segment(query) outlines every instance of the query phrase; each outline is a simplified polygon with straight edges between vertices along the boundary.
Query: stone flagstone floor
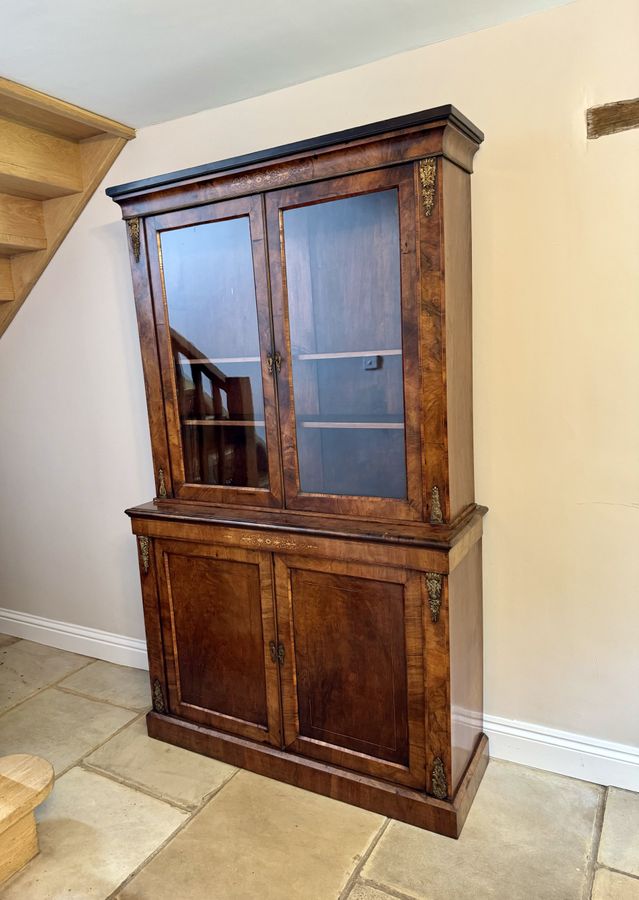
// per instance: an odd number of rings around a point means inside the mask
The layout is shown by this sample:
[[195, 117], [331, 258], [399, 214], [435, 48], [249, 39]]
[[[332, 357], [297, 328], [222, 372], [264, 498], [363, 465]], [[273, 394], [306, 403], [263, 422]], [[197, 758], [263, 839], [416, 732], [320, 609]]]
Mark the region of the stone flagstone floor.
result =
[[56, 771], [55, 789], [38, 811], [41, 853], [0, 890], [3, 900], [289, 900], [582, 900], [639, 900], [639, 795], [492, 760], [459, 841], [453, 841], [147, 738], [143, 717], [150, 704], [147, 673], [0, 635], [0, 755], [26, 751], [49, 758]]

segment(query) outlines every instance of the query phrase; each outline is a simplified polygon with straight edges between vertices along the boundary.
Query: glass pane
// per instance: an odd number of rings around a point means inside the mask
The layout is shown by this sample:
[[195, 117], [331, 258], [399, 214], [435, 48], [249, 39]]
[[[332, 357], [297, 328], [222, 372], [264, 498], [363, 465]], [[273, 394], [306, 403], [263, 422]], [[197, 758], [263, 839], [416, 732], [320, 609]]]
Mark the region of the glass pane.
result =
[[283, 213], [287, 284], [292, 353], [293, 381], [301, 491], [306, 492], [398, 498], [406, 498], [398, 199], [396, 190], [387, 190], [287, 210]]
[[238, 218], [192, 226], [162, 232], [160, 236], [164, 281], [176, 380], [186, 483], [268, 488], [268, 473], [256, 300], [249, 217]]

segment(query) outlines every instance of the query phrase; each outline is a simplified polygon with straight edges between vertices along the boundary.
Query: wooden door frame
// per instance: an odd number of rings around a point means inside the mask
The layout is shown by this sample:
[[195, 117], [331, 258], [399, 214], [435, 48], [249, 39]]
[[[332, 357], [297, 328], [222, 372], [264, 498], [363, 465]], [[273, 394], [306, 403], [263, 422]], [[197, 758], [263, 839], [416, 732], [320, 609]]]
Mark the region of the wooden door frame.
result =
[[[349, 516], [420, 521], [423, 515], [423, 501], [420, 405], [421, 389], [419, 355], [419, 313], [417, 215], [413, 163], [336, 177], [326, 181], [307, 183], [265, 194], [266, 219], [275, 345], [283, 350], [278, 385], [285, 502], [286, 508]], [[300, 485], [293, 384], [292, 360], [285, 262], [285, 243], [282, 213], [287, 209], [350, 197], [397, 188], [400, 251], [401, 309], [405, 459], [407, 487], [406, 500], [387, 498], [301, 492]]]
[[[172, 713], [191, 721], [279, 747], [282, 741], [279, 665], [271, 659], [270, 641], [277, 643], [272, 557], [270, 553], [201, 543], [194, 543], [162, 538], [154, 540], [154, 556], [159, 599], [160, 619], [164, 649], [168, 706]], [[245, 563], [258, 566], [259, 572], [260, 601], [263, 636], [263, 657], [265, 673], [267, 728], [247, 721], [184, 702], [181, 698], [179, 668], [173, 600], [167, 558], [170, 554]]]
[[[320, 559], [276, 553], [274, 557], [276, 611], [279, 639], [285, 647], [284, 663], [281, 670], [281, 693], [284, 748], [325, 762], [405, 785], [424, 789], [426, 785], [425, 754], [425, 679], [421, 576], [418, 572], [371, 565]], [[297, 675], [295, 661], [294, 619], [292, 601], [291, 572], [296, 569], [402, 584], [404, 591], [404, 625], [407, 683], [408, 744], [409, 765], [405, 766], [352, 750], [339, 748], [316, 739], [299, 736], [299, 714], [297, 698]]]
[[[278, 508], [282, 506], [281, 453], [275, 379], [266, 359], [272, 352], [273, 343], [263, 210], [260, 195], [254, 195], [150, 216], [145, 220], [150, 282], [160, 369], [173, 489], [174, 496], [182, 499], [215, 503]], [[256, 300], [256, 312], [259, 337], [269, 480], [269, 488], [193, 484], [186, 481], [177, 394], [171, 346], [169, 317], [160, 247], [160, 232], [243, 217], [249, 218], [250, 237]]]

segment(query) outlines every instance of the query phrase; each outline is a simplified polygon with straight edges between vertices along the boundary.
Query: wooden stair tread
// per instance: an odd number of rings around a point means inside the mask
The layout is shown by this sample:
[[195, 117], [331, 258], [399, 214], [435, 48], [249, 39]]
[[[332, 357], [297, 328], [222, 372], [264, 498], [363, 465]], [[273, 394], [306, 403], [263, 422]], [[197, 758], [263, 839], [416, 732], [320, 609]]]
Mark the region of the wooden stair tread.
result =
[[0, 758], [0, 835], [33, 810], [47, 797], [53, 787], [54, 777], [53, 767], [47, 760], [28, 754], [17, 754]]

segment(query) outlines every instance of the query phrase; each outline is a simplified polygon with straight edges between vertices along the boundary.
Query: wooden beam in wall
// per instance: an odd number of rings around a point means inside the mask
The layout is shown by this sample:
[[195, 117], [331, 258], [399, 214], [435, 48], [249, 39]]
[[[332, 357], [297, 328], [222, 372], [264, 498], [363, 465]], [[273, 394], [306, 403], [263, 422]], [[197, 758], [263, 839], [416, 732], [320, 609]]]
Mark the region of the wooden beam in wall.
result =
[[639, 98], [609, 103], [603, 105], [592, 107], [587, 110], [587, 138], [592, 139], [639, 127]]

